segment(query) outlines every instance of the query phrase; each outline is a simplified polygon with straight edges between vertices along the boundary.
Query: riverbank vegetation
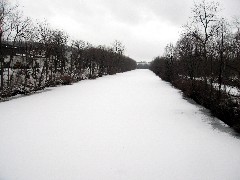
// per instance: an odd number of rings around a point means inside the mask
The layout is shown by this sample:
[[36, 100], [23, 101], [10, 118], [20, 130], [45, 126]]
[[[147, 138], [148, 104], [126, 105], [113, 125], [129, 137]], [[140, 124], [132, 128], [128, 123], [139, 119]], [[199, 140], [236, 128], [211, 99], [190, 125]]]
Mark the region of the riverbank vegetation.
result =
[[103, 76], [103, 75], [114, 74], [131, 70], [136, 68], [136, 62], [132, 59], [124, 55], [124, 47], [120, 41], [114, 41], [111, 47], [103, 46], [94, 46], [87, 42], [80, 40], [72, 40], [67, 33], [62, 30], [52, 28], [46, 21], [42, 22], [35, 22], [30, 18], [24, 16], [18, 5], [12, 4], [11, 1], [3, 0], [0, 3], [0, 100], [18, 94], [28, 94], [46, 88], [44, 87], [55, 86], [61, 84], [70, 84], [85, 79], [92, 79]]
[[220, 6], [218, 2], [208, 2], [203, 0], [203, 1], [194, 5], [192, 12], [191, 20], [184, 26], [183, 32], [175, 45], [171, 44], [167, 45], [163, 56], [155, 58], [149, 68], [164, 80], [172, 83], [177, 88], [181, 89], [186, 96], [192, 98], [198, 103], [210, 109], [213, 115], [214, 115], [239, 132], [240, 132], [240, 21], [236, 18], [229, 20], [220, 16]]

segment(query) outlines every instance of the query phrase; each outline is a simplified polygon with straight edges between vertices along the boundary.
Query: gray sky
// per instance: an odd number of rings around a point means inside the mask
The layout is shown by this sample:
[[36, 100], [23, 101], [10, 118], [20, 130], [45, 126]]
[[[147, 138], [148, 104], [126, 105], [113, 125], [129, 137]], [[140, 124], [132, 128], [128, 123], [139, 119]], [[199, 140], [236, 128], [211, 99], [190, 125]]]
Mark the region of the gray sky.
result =
[[[194, 0], [42, 0], [38, 1], [34, 0], [18, 0], [19, 4], [23, 7], [24, 14], [33, 18], [42, 20], [47, 19], [50, 24], [54, 27], [62, 29], [68, 33], [72, 39], [76, 39], [88, 41], [94, 45], [98, 45], [102, 44], [109, 45], [115, 40], [119, 40], [124, 44], [126, 49], [125, 54], [138, 61], [150, 61], [155, 57], [162, 54], [166, 45], [171, 42], [175, 43], [179, 36], [182, 25], [188, 21], [188, 18], [191, 14], [191, 10]], [[229, 18], [235, 15], [240, 17], [240, 0], [219, 0], [224, 16]]]

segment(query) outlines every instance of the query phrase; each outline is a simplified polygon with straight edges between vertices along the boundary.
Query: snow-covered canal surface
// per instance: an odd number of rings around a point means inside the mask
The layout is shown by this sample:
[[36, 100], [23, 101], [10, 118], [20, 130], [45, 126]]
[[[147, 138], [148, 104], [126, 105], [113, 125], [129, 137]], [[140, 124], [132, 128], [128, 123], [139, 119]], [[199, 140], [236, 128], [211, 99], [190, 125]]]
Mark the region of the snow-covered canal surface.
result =
[[200, 107], [191, 103], [184, 99], [179, 91], [175, 89], [148, 70], [138, 70], [125, 73], [104, 77], [94, 80], [82, 81], [73, 85], [53, 88], [48, 91], [17, 99], [6, 102], [0, 103], [0, 180], [7, 180], [129, 180], [194, 179], [202, 179], [231, 180], [240, 178], [240, 139], [226, 132], [227, 126], [224, 131], [211, 124], [218, 124], [218, 120], [214, 120], [202, 111]]

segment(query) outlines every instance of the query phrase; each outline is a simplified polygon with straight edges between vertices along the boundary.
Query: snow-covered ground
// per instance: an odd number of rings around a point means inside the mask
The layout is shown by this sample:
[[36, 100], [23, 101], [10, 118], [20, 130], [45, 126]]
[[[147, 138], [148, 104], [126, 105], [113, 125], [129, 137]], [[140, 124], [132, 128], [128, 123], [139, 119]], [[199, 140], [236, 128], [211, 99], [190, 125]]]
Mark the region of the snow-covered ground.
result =
[[[238, 87], [227, 85], [221, 85], [221, 90], [232, 96], [236, 96], [236, 97], [240, 96], [240, 89], [236, 88]], [[214, 83], [212, 84], [214, 89], [218, 90], [219, 88], [219, 83]], [[204, 81], [204, 78], [195, 78], [195, 80], [200, 81]], [[190, 77], [188, 76], [181, 76], [180, 74], [180, 77], [186, 79], [190, 79]], [[209, 85], [211, 85], [211, 82], [209, 77], [208, 80], [207, 79]]]
[[[222, 85], [221, 88], [222, 91], [226, 92], [230, 95], [235, 96], [240, 96], [240, 90], [236, 87], [231, 86], [227, 85]], [[219, 89], [219, 84], [217, 83], [213, 83], [213, 87], [216, 89]]]
[[49, 89], [45, 92], [0, 103], [0, 180], [7, 180], [134, 180], [187, 179], [214, 179], [218, 180], [225, 179], [237, 180], [240, 176], [240, 139], [232, 136], [229, 129], [203, 112], [202, 108], [185, 100], [179, 91], [171, 87], [168, 83], [164, 82], [148, 70], [138, 70], [112, 76], [108, 76], [94, 80], [85, 80], [70, 86], [65, 86]]

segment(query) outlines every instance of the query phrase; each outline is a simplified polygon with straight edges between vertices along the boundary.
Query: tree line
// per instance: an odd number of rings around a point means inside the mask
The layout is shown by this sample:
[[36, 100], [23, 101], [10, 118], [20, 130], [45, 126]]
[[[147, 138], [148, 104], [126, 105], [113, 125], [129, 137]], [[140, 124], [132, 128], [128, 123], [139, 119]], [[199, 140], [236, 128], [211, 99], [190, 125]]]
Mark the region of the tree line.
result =
[[232, 127], [237, 131], [240, 132], [240, 100], [239, 102], [240, 93], [240, 21], [236, 18], [230, 21], [225, 18], [220, 16], [220, 6], [218, 2], [213, 1], [209, 2], [204, 0], [194, 4], [190, 20], [184, 27], [180, 37], [176, 44], [170, 44], [166, 46], [164, 55], [160, 57], [157, 57], [151, 62], [150, 69], [164, 80], [170, 82], [176, 87], [182, 90], [186, 96], [192, 98], [198, 103], [210, 109], [213, 114]]
[[91, 79], [103, 76], [104, 75], [109, 75], [136, 69], [136, 62], [132, 59], [124, 55], [124, 47], [120, 41], [115, 41], [111, 47], [103, 46], [94, 46], [87, 42], [80, 40], [71, 40], [68, 34], [61, 30], [52, 28], [46, 21], [40, 22], [35, 22], [30, 18], [24, 16], [18, 5], [14, 4], [7, 0], [1, 0], [0, 3], [0, 99], [18, 94], [27, 94], [44, 88], [50, 86], [55, 86], [59, 84], [70, 84], [85, 79]]
[[137, 69], [149, 69], [149, 63], [145, 61], [140, 61], [142, 62], [137, 62]]

